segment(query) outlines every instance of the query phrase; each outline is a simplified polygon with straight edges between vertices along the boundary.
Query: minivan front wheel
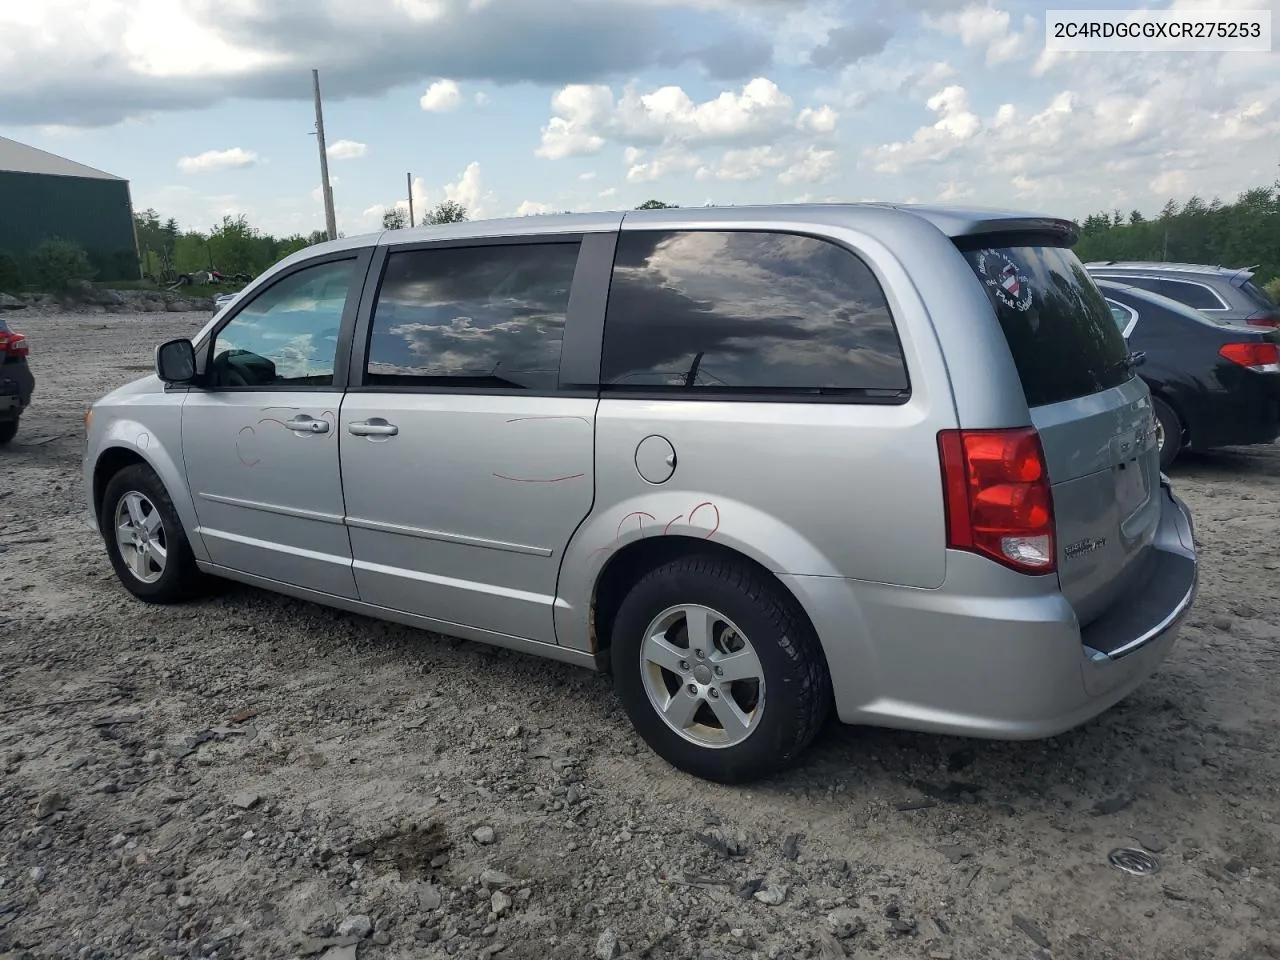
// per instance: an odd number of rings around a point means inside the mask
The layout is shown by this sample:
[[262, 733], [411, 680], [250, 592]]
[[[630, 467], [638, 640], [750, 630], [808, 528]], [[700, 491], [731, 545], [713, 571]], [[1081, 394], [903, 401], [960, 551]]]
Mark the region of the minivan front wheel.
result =
[[102, 531], [109, 558], [120, 581], [131, 594], [144, 601], [161, 604], [178, 602], [195, 596], [204, 580], [197, 566], [183, 527], [164, 485], [151, 468], [143, 464], [134, 464], [115, 474], [106, 486], [101, 507]]
[[786, 767], [804, 751], [826, 719], [831, 700], [829, 677], [817, 638], [792, 597], [748, 565], [712, 556], [680, 558], [657, 568], [640, 580], [624, 599], [613, 624], [611, 660], [616, 690], [637, 731], [656, 753], [682, 771], [717, 782], [734, 783], [765, 777]]

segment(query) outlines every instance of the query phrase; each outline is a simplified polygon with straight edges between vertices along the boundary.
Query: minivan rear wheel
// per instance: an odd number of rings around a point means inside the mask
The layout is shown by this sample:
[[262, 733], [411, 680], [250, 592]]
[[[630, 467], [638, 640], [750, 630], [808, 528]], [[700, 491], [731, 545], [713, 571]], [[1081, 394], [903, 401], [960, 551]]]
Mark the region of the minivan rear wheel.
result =
[[678, 769], [715, 782], [734, 783], [765, 777], [788, 766], [805, 750], [825, 720], [831, 704], [830, 680], [817, 637], [793, 598], [750, 565], [712, 556], [695, 556], [668, 562], [643, 577], [624, 598], [613, 624], [611, 658], [616, 691], [635, 728], [654, 751]]
[[19, 418], [13, 418], [12, 420], [0, 421], [0, 444], [8, 444], [16, 437], [19, 427]]

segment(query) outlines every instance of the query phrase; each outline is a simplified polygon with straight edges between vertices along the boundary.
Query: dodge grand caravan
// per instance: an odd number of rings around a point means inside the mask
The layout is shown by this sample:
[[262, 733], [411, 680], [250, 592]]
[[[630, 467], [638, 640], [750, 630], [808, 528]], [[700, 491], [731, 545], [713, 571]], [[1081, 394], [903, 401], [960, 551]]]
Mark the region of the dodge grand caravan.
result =
[[840, 721], [993, 738], [1044, 738], [1080, 724], [1128, 695], [1165, 659], [1197, 590], [1192, 518], [1159, 470], [1150, 396], [1102, 297], [1073, 252], [1074, 226], [1061, 219], [949, 208], [863, 204], [653, 211], [540, 217], [404, 230], [316, 245], [277, 263], [195, 337], [158, 346], [155, 374], [109, 393], [89, 411], [85, 477], [90, 509], [120, 581], [140, 600], [166, 604], [196, 595], [207, 577], [226, 578], [356, 612], [611, 672], [620, 700], [645, 741], [673, 766], [709, 779], [736, 783], [779, 771], [802, 753], [833, 708]]

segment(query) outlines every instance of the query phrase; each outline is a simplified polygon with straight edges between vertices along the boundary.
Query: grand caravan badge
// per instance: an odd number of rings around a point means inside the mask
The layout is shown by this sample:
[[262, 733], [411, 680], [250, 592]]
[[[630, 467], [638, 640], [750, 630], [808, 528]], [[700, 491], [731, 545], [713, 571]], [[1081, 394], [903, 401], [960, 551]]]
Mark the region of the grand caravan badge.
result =
[[1022, 312], [1028, 310], [1032, 303], [1031, 278], [1021, 271], [1018, 265], [1012, 258], [998, 250], [987, 249], [979, 252], [976, 265], [977, 271], [983, 282], [1000, 302], [1010, 309]]
[[1073, 560], [1091, 553], [1103, 548], [1107, 542], [1105, 537], [1096, 537], [1081, 540], [1066, 546], [1063, 551], [1065, 559]]

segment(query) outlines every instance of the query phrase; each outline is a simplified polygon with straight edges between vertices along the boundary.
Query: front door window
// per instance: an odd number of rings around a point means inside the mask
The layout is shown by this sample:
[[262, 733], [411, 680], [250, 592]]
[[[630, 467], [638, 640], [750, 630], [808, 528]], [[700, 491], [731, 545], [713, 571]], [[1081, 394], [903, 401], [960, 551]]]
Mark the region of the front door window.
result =
[[284, 386], [325, 386], [332, 385], [340, 324], [357, 263], [354, 259], [319, 264], [299, 271], [270, 286], [250, 302], [219, 331], [215, 339], [210, 365], [211, 385], [217, 388], [242, 388], [265, 389]]

